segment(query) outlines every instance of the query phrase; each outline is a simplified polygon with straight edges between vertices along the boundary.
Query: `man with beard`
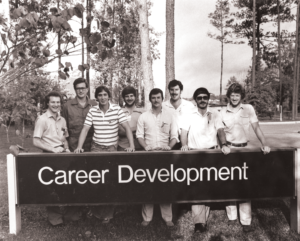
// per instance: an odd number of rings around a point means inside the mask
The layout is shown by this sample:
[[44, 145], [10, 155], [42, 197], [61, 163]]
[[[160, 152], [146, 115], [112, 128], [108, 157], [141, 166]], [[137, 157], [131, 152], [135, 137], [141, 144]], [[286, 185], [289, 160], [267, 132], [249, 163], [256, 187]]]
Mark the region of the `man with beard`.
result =
[[[92, 106], [96, 106], [97, 102], [89, 99], [87, 95], [88, 93], [88, 84], [84, 78], [78, 78], [74, 81], [73, 85], [77, 96], [73, 99], [64, 103], [62, 110], [61, 115], [66, 119], [69, 132], [69, 136], [68, 138], [70, 149], [73, 152], [77, 148], [79, 136], [83, 126], [87, 114]], [[91, 144], [93, 135], [93, 128], [91, 128], [88, 134], [84, 143], [83, 148], [85, 152], [89, 152], [91, 148]]]
[[[194, 92], [193, 97], [197, 105], [192, 114], [185, 116], [185, 120], [182, 126], [181, 137], [182, 146], [181, 151], [187, 151], [190, 149], [218, 149], [217, 134], [222, 144], [222, 152], [226, 155], [230, 153], [230, 149], [226, 145], [226, 140], [222, 122], [219, 113], [208, 108], [208, 104], [210, 96], [210, 94], [206, 88], [199, 88]], [[201, 233], [207, 231], [207, 221], [210, 209], [211, 208], [203, 203], [202, 204], [192, 205], [192, 215], [195, 226], [194, 233]]]
[[[224, 125], [224, 129], [226, 136], [227, 141], [227, 145], [233, 148], [245, 147], [249, 141], [249, 135], [250, 125], [251, 125], [257, 137], [260, 141], [262, 145], [261, 148], [264, 154], [268, 154], [270, 152], [270, 148], [267, 146], [264, 135], [260, 128], [256, 114], [254, 109], [252, 105], [248, 104], [243, 104], [242, 101], [245, 97], [245, 91], [243, 87], [238, 83], [233, 83], [228, 89], [226, 95], [229, 100], [229, 103], [226, 108], [222, 109], [220, 114]], [[243, 227], [243, 232], [250, 232], [254, 230], [251, 226], [251, 201], [245, 201], [239, 203], [239, 207], [240, 221]], [[230, 202], [226, 209], [229, 221], [228, 225], [234, 225], [237, 221], [237, 211], [236, 202]]]
[[[178, 128], [178, 133], [180, 137], [180, 129], [182, 124], [182, 120], [184, 115], [187, 115], [192, 113], [195, 107], [193, 103], [189, 101], [185, 100], [181, 98], [181, 94], [183, 90], [183, 86], [181, 82], [177, 80], [173, 79], [175, 80], [170, 81], [168, 85], [168, 89], [170, 94], [171, 99], [164, 102], [163, 103], [163, 108], [167, 109], [169, 111], [174, 115]], [[173, 150], [180, 150], [181, 146], [181, 142], [177, 142], [173, 148]]]
[[[133, 134], [135, 150], [143, 150], [142, 146], [141, 146], [136, 138], [137, 121], [140, 116], [144, 111], [142, 108], [138, 108], [136, 105], [136, 89], [130, 86], [126, 86], [122, 91], [122, 96], [124, 100], [125, 104], [126, 105], [122, 108], [124, 113], [127, 117], [129, 125]], [[119, 126], [119, 134], [118, 151], [125, 151], [125, 149], [129, 147], [129, 142], [126, 136], [126, 132], [124, 128], [120, 125]]]
[[[173, 116], [166, 110], [162, 108], [163, 94], [162, 90], [155, 88], [150, 91], [149, 98], [150, 103], [151, 102], [152, 106], [151, 110], [145, 112], [139, 117], [137, 126], [137, 130], [136, 135], [140, 144], [146, 151], [154, 150], [163, 150], [168, 151], [172, 149], [176, 142], [178, 142], [177, 126]], [[160, 204], [160, 206], [162, 217], [165, 222], [167, 226], [174, 226], [172, 219], [172, 204]], [[142, 206], [142, 210], [143, 222], [140, 224], [143, 226], [147, 226], [151, 221], [153, 217], [153, 212], [154, 204], [145, 204]]]

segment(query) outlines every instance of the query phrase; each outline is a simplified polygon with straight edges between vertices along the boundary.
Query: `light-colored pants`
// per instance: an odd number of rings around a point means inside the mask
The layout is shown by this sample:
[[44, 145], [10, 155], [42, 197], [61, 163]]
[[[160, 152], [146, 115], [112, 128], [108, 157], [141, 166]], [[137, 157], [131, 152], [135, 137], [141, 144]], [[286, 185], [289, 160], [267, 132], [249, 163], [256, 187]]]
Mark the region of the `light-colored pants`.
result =
[[[100, 219], [112, 219], [113, 217], [115, 206], [113, 205], [104, 205], [100, 206], [92, 206], [91, 209], [92, 214], [96, 217]], [[91, 152], [98, 152], [96, 153], [103, 152], [108, 152], [117, 151], [117, 147], [116, 145], [106, 146], [99, 145], [94, 142], [92, 142], [91, 147]]]
[[210, 206], [202, 205], [192, 205], [192, 216], [194, 224], [200, 223], [205, 224], [207, 222], [210, 210]]
[[[239, 207], [240, 221], [242, 225], [250, 225], [251, 223], [252, 218], [251, 205], [251, 201], [247, 201], [245, 202], [241, 202], [239, 203]], [[229, 220], [236, 220], [237, 218], [237, 206], [236, 202], [229, 202], [229, 204], [226, 208], [227, 215]]]
[[[160, 206], [161, 214], [164, 221], [167, 222], [172, 221], [172, 204], [159, 204]], [[153, 216], [154, 204], [143, 204], [142, 208], [142, 212], [143, 220], [148, 222], [152, 221]]]

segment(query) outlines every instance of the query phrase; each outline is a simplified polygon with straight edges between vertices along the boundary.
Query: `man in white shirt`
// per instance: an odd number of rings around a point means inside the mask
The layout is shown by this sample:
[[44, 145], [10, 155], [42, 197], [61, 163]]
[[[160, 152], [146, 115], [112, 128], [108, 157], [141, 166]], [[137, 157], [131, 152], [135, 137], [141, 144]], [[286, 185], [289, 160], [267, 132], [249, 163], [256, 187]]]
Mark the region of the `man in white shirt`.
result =
[[[260, 128], [256, 114], [254, 109], [252, 105], [248, 104], [243, 104], [242, 101], [245, 97], [245, 91], [243, 87], [238, 83], [233, 83], [228, 89], [226, 95], [229, 100], [229, 103], [226, 108], [222, 109], [220, 113], [224, 126], [224, 130], [226, 135], [227, 145], [232, 148], [236, 148], [245, 147], [249, 141], [249, 135], [250, 125], [251, 125], [257, 137], [260, 141], [262, 145], [261, 148], [264, 154], [268, 154], [270, 152], [270, 148], [267, 146], [265, 138]], [[251, 224], [252, 219], [251, 214], [251, 200], [247, 201], [241, 202], [240, 201], [239, 206], [240, 221], [243, 227], [243, 232], [249, 232], [253, 231]], [[226, 209], [229, 222], [228, 224], [231, 225], [237, 223], [237, 209], [236, 202], [230, 202]]]
[[[217, 134], [222, 144], [222, 151], [225, 155], [230, 153], [230, 149], [226, 145], [226, 140], [222, 122], [219, 113], [208, 108], [208, 104], [210, 96], [210, 94], [206, 88], [198, 88], [194, 93], [193, 97], [197, 104], [197, 110], [196, 107], [194, 111], [191, 115], [186, 115], [184, 123], [182, 125], [181, 138], [182, 146], [181, 150], [186, 151], [190, 149], [218, 149]], [[207, 231], [207, 225], [206, 225], [210, 209], [210, 207], [202, 203], [203, 204], [192, 205], [192, 215], [195, 226], [195, 233], [199, 232], [201, 233]]]
[[[175, 80], [170, 81], [168, 85], [168, 89], [170, 94], [171, 99], [164, 102], [163, 102], [162, 106], [173, 114], [178, 127], [178, 133], [180, 136], [180, 129], [182, 124], [183, 116], [186, 115], [191, 114], [196, 107], [194, 105], [191, 101], [188, 101], [181, 98], [181, 94], [183, 90], [183, 85], [180, 81], [173, 79]], [[180, 141], [178, 144], [177, 142], [173, 148], [173, 150], [180, 150], [181, 146], [181, 145]]]
[[[155, 88], [151, 90], [149, 95], [149, 99], [152, 105], [151, 110], [145, 112], [139, 117], [137, 126], [137, 130], [136, 135], [140, 144], [146, 151], [155, 150], [163, 150], [167, 151], [171, 150], [174, 145], [178, 142], [178, 134], [177, 127], [176, 123], [172, 114], [162, 108], [163, 94], [162, 90]], [[172, 204], [160, 204], [160, 207], [163, 220], [165, 221], [167, 226], [174, 226], [172, 219]], [[142, 226], [147, 226], [151, 221], [153, 217], [153, 212], [154, 204], [144, 204], [142, 207], [142, 213], [143, 219]]]

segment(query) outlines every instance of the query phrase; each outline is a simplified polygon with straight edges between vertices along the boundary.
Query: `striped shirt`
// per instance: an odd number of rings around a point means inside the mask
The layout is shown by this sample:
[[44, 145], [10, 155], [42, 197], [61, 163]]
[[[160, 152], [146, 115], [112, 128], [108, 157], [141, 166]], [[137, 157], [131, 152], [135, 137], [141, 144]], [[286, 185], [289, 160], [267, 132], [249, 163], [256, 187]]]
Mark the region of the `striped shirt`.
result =
[[127, 119], [122, 109], [117, 105], [109, 103], [109, 107], [106, 113], [101, 110], [98, 105], [91, 108], [88, 113], [85, 120], [84, 125], [91, 127], [93, 124], [94, 130], [93, 140], [96, 144], [101, 145], [107, 146], [116, 145], [118, 141], [118, 131], [119, 125], [127, 121]]

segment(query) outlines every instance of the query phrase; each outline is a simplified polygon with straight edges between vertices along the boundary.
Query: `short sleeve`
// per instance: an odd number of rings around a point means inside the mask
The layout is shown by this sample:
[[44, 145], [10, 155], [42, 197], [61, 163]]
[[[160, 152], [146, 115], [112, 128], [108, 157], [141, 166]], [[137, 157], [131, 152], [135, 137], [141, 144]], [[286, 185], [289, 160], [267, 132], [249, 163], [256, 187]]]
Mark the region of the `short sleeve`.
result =
[[93, 121], [92, 114], [92, 108], [91, 108], [88, 113], [85, 120], [84, 125], [88, 126], [89, 127], [93, 126], [92, 125], [92, 121], [93, 123], [92, 119]]
[[214, 113], [215, 117], [215, 124], [214, 122], [216, 130], [223, 128], [224, 128], [224, 123], [223, 125], [221, 114], [218, 112], [216, 112]]
[[249, 117], [250, 123], [253, 123], [258, 122], [258, 119], [254, 109], [252, 105], [249, 105], [248, 112], [249, 110]]
[[118, 114], [119, 125], [120, 124], [121, 124], [128, 121], [128, 119], [122, 109], [119, 109]]
[[183, 116], [182, 117], [180, 125], [180, 129], [184, 130], [189, 131], [191, 124], [192, 115], [191, 114], [187, 114]]
[[45, 128], [46, 122], [42, 119], [44, 118], [38, 118], [35, 124], [34, 132], [33, 137], [36, 138], [34, 137], [38, 138], [42, 138]]

